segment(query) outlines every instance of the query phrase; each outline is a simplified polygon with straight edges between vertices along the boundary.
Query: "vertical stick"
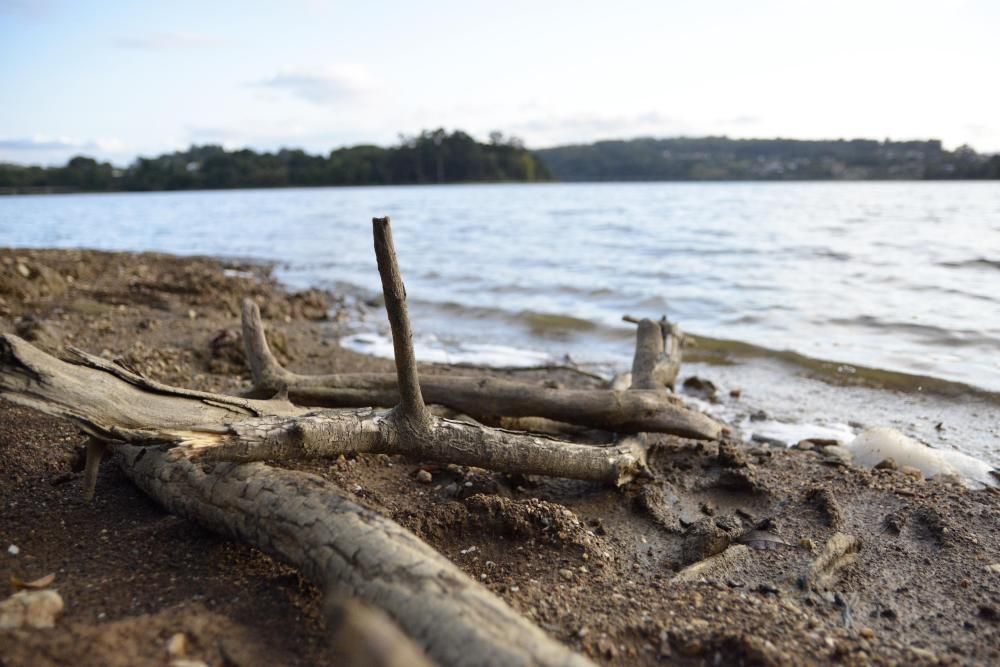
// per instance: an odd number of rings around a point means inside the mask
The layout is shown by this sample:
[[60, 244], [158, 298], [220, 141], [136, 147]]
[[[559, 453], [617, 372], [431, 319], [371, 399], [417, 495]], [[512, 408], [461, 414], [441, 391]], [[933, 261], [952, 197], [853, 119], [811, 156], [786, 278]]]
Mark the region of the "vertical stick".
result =
[[400, 399], [399, 406], [404, 417], [422, 426], [430, 423], [430, 414], [423, 401], [412, 342], [412, 334], [407, 312], [405, 288], [402, 281], [394, 247], [389, 218], [372, 218], [375, 252], [383, 289], [384, 301], [392, 333]]
[[664, 342], [661, 328], [659, 324], [649, 319], [642, 319], [638, 324], [636, 336], [636, 347], [633, 361], [631, 389], [639, 389], [648, 390], [662, 388], [656, 381], [654, 374], [657, 365], [660, 361], [664, 351]]

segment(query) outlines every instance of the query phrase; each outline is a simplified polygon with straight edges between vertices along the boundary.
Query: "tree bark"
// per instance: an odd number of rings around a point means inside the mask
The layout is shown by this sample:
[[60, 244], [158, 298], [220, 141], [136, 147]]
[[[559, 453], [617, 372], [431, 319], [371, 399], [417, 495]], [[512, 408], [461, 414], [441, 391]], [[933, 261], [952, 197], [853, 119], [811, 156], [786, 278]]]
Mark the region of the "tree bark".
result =
[[118, 441], [170, 450], [170, 456], [217, 461], [253, 461], [327, 457], [353, 453], [385, 453], [514, 473], [558, 476], [619, 485], [646, 473], [646, 449], [632, 440], [610, 447], [582, 445], [542, 436], [427, 416], [426, 424], [399, 418], [399, 412], [372, 409], [307, 411], [282, 399], [254, 400], [174, 388], [144, 378], [104, 360], [72, 349], [76, 363], [68, 363], [47, 355], [14, 335], [1, 335], [0, 340], [0, 396], [47, 413], [72, 419], [88, 434], [104, 441]]
[[633, 361], [631, 390], [661, 390], [665, 387], [673, 390], [682, 360], [682, 336], [679, 327], [662, 318], [659, 322], [648, 319], [639, 320], [626, 316], [624, 320], [637, 323], [637, 334], [636, 349]]
[[384, 611], [439, 665], [538, 665], [583, 666], [591, 663], [550, 638], [416, 536], [394, 522], [345, 499], [333, 485], [314, 475], [278, 469], [259, 463], [241, 464], [225, 463], [203, 466], [156, 449], [122, 444], [114, 446], [115, 457], [128, 477], [168, 510], [214, 531], [245, 542], [297, 567], [331, 597], [354, 596]]
[[[721, 434], [723, 426], [707, 416], [679, 405], [679, 399], [663, 391], [663, 387], [627, 391], [558, 389], [500, 379], [423, 375], [418, 382], [424, 399], [431, 403], [444, 405], [482, 421], [492, 421], [502, 417], [538, 417], [621, 433], [661, 432], [699, 439], [717, 439]], [[244, 343], [255, 387], [255, 395], [273, 394], [285, 386], [291, 400], [300, 405], [342, 408], [369, 406], [393, 406], [399, 401], [396, 376], [385, 373], [303, 375], [290, 372], [279, 364], [269, 349], [257, 305], [252, 300], [244, 300], [242, 313]]]

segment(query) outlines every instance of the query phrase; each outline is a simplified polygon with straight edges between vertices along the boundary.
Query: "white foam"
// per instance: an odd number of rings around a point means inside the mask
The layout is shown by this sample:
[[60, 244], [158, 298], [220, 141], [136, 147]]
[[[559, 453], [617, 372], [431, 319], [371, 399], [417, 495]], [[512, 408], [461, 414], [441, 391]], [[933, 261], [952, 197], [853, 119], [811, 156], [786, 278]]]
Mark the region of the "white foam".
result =
[[[553, 359], [550, 355], [542, 352], [500, 345], [468, 343], [448, 344], [432, 335], [414, 340], [414, 353], [419, 361], [434, 363], [453, 364], [467, 364], [494, 367], [531, 367], [552, 363]], [[340, 346], [367, 355], [393, 359], [394, 354], [391, 337], [375, 333], [359, 333], [340, 339]]]
[[959, 452], [932, 448], [903, 434], [895, 429], [886, 427], [875, 427], [864, 430], [848, 446], [852, 453], [856, 464], [871, 467], [887, 458], [891, 458], [900, 466], [910, 466], [918, 469], [928, 478], [943, 474], [955, 474], [969, 481], [989, 485], [997, 485], [997, 480], [991, 475], [992, 466], [985, 462]]

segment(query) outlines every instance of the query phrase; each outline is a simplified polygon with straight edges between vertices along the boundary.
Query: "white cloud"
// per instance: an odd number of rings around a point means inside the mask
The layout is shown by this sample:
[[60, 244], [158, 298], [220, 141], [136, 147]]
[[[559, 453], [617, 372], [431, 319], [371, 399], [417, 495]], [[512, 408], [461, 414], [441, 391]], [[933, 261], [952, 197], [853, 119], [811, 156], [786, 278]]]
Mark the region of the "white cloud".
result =
[[128, 147], [124, 142], [115, 138], [99, 138], [91, 140], [83, 140], [66, 137], [51, 137], [42, 135], [31, 137], [0, 138], [0, 150], [11, 151], [40, 151], [95, 150], [107, 153], [118, 153], [126, 151]]
[[184, 33], [152, 33], [145, 35], [126, 37], [120, 37], [113, 40], [113, 45], [119, 48], [154, 51], [164, 51], [202, 48], [219, 46], [223, 41], [207, 35]]
[[251, 85], [269, 88], [318, 105], [322, 105], [355, 100], [364, 96], [374, 90], [375, 86], [371, 78], [363, 68], [352, 65], [334, 65], [320, 68], [301, 68], [282, 71], [270, 78], [255, 82]]

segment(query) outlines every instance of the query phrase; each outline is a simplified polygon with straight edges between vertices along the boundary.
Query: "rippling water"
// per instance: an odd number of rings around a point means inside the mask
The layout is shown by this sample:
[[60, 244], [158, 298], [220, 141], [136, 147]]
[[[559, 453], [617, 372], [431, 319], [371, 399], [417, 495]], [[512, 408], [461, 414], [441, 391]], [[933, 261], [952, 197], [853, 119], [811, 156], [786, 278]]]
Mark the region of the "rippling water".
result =
[[629, 327], [620, 321], [622, 314], [657, 316], [664, 313], [694, 333], [827, 359], [945, 379], [1000, 391], [1000, 183], [871, 183], [689, 184], [659, 183], [350, 188], [12, 197], [0, 198], [0, 244], [160, 251], [277, 259], [282, 278], [296, 286], [319, 285], [374, 293], [378, 287], [368, 222], [373, 215], [391, 215], [417, 328], [432, 348], [456, 351], [464, 344], [504, 345], [620, 365], [627, 362]]

